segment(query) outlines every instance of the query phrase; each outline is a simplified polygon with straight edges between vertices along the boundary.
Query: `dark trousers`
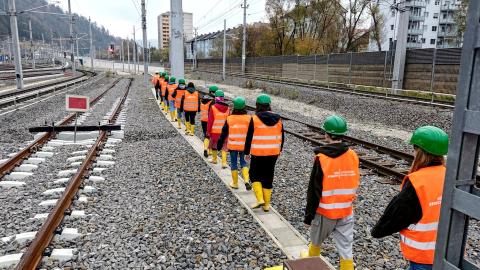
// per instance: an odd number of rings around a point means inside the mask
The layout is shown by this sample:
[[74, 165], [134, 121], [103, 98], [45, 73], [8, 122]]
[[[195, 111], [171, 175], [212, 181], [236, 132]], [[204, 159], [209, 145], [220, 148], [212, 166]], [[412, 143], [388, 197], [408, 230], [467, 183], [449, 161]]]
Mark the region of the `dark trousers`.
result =
[[251, 182], [261, 182], [263, 188], [268, 189], [273, 189], [273, 183], [275, 166], [278, 156], [257, 156], [251, 155], [250, 169], [249, 171]]
[[159, 98], [159, 93], [160, 89], [156, 86], [155, 87], [155, 92], [157, 101]]
[[185, 115], [185, 120], [186, 124], [188, 121], [191, 125], [195, 125], [195, 121], [196, 113], [197, 113], [196, 111], [190, 112], [185, 111], [184, 113]]
[[206, 133], [207, 135], [207, 128], [208, 122], [206, 121], [201, 121], [201, 124], [204, 138], [208, 137], [207, 136]]

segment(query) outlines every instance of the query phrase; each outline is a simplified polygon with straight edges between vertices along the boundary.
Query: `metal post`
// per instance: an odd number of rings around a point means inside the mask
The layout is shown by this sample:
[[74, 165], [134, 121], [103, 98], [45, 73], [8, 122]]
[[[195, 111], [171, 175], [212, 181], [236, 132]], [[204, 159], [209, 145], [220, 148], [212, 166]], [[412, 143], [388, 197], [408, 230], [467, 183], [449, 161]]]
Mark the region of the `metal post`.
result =
[[330, 54], [327, 54], [327, 64], [326, 62], [327, 68], [326, 67], [327, 71], [327, 77], [326, 75], [327, 79], [327, 88], [330, 88], [329, 79], [329, 62]]
[[193, 47], [193, 51], [192, 64], [192, 71], [196, 69], [196, 63], [197, 47], [196, 49], [197, 45], [197, 32], [198, 28], [195, 28], [195, 35]]
[[245, 74], [245, 70], [246, 54], [246, 26], [247, 28], [246, 19], [247, 15], [246, 11], [247, 7], [248, 9], [247, 0], [244, 0], [244, 2], [242, 6], [243, 10], [243, 28], [242, 47], [242, 74]]
[[[351, 81], [352, 77], [352, 66], [353, 54], [354, 53], [350, 52], [349, 70], [349, 86], [351, 86], [352, 82], [351, 84], [352, 79]], [[354, 88], [353, 90], [355, 90]]]
[[298, 81], [299, 77], [298, 79], [299, 64], [299, 56], [297, 53], [296, 64], [296, 73], [295, 77]]
[[388, 58], [388, 51], [385, 51], [384, 58], [384, 65], [383, 76], [384, 74], [383, 78], [382, 85], [383, 89], [385, 87], [386, 75], [387, 60]]
[[122, 38], [121, 43], [121, 52], [122, 66], [122, 70], [124, 73], [125, 69], [124, 56], [124, 44], [123, 46], [124, 42]]
[[435, 67], [437, 55], [437, 48], [434, 48], [432, 63], [431, 80], [430, 84], [430, 88], [431, 98], [430, 103], [431, 105], [434, 101], [435, 93], [434, 95], [434, 90], [435, 72]]
[[171, 71], [172, 75], [178, 78], [184, 78], [184, 60], [183, 37], [184, 30], [183, 27], [183, 21], [182, 0], [170, 0], [171, 11], [170, 13], [171, 19], [170, 26], [171, 30], [170, 35], [170, 44], [169, 48], [170, 52], [171, 67]]
[[24, 85], [23, 84], [23, 72], [21, 62], [21, 57], [19, 40], [17, 20], [17, 15], [15, 5], [15, 0], [9, 0], [9, 4], [10, 22], [12, 38], [14, 57], [15, 63], [16, 83], [17, 89], [23, 89]]
[[395, 49], [395, 55], [393, 76], [392, 83], [392, 91], [394, 94], [396, 89], [403, 89], [403, 80], [404, 74], [406, 53], [407, 41], [407, 36], [409, 17], [409, 10], [405, 9], [403, 2], [398, 9], [400, 13], [399, 23], [398, 28], [397, 35], [397, 39]]
[[74, 52], [73, 31], [73, 16], [71, 12], [71, 2], [72, 1], [68, 0], [68, 4], [69, 20], [70, 22], [69, 27], [70, 39], [69, 37], [70, 43], [70, 50], [71, 54], [72, 70], [73, 74], [75, 74], [76, 70]]
[[75, 119], [74, 134], [74, 143], [76, 143], [77, 126], [78, 113], [77, 111], [75, 114]]
[[90, 56], [91, 70], [94, 71], [94, 55], [95, 51], [93, 45], [93, 40], [92, 29], [91, 20], [89, 16], [89, 27], [90, 45]]
[[224, 23], [223, 40], [223, 61], [222, 76], [224, 82], [226, 79], [226, 19], [224, 19]]
[[79, 52], [79, 42], [78, 35], [77, 33], [75, 37], [76, 41], [76, 57], [78, 58], [80, 57]]
[[135, 75], [136, 73], [136, 64], [137, 56], [136, 58], [137, 53], [136, 48], [137, 50], [136, 46], [135, 33], [135, 26], [133, 26], [133, 56], [132, 54], [133, 58], [133, 70]]
[[129, 74], [131, 70], [130, 69], [130, 41], [127, 35], [127, 56], [128, 70]]
[[313, 80], [314, 82], [316, 78], [317, 62], [317, 55], [314, 55], [314, 71], [313, 76]]
[[35, 55], [33, 47], [33, 36], [31, 24], [31, 20], [29, 20], [29, 29], [30, 45], [30, 52], [32, 64], [32, 68], [35, 69]]
[[[147, 29], [146, 20], [146, 15], [145, 0], [141, 0], [142, 16], [142, 21], [143, 41], [143, 52], [144, 72], [144, 85], [147, 86], [148, 66], [146, 59], [148, 47], [147, 40], [147, 34], [146, 27]], [[182, 45], [182, 52], [183, 50], [183, 43]]]

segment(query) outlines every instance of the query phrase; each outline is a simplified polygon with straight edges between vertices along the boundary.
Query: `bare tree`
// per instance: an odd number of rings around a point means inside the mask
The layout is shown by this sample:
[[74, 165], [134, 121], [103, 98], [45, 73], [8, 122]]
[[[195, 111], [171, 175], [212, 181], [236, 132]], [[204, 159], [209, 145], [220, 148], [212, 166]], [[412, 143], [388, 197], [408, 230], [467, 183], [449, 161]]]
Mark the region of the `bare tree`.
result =
[[359, 48], [360, 42], [362, 42], [369, 33], [371, 29], [365, 29], [359, 28], [364, 24], [367, 10], [371, 0], [348, 0], [348, 3], [341, 14], [344, 23], [342, 38], [342, 45], [341, 50], [342, 52], [357, 51]]
[[368, 7], [368, 12], [372, 19], [372, 25], [370, 31], [371, 35], [370, 36], [372, 40], [374, 40], [377, 46], [378, 51], [382, 51], [382, 47], [383, 33], [382, 33], [385, 21], [384, 17], [380, 11], [380, 0], [375, 1], [377, 2], [371, 2]]

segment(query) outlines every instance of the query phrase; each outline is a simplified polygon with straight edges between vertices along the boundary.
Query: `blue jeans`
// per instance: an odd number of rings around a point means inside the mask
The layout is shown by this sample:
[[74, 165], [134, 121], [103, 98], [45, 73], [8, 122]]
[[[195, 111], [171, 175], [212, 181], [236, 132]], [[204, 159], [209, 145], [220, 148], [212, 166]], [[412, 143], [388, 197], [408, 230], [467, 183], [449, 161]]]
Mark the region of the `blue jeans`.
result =
[[421, 264], [410, 261], [410, 265], [408, 269], [409, 270], [432, 270], [432, 267], [434, 266], [427, 264]]
[[245, 160], [245, 156], [244, 152], [242, 152], [230, 150], [229, 153], [230, 153], [230, 157], [231, 165], [230, 163], [231, 170], [238, 170], [237, 158], [238, 159], [239, 157], [241, 169], [242, 168], [245, 167], [247, 167], [247, 163]]
[[177, 110], [177, 119], [182, 119], [183, 117], [183, 110], [182, 112], [179, 108], [175, 109]]
[[176, 109], [174, 106], [174, 101], [172, 100], [168, 102], [169, 106], [169, 110], [170, 112], [174, 112]]

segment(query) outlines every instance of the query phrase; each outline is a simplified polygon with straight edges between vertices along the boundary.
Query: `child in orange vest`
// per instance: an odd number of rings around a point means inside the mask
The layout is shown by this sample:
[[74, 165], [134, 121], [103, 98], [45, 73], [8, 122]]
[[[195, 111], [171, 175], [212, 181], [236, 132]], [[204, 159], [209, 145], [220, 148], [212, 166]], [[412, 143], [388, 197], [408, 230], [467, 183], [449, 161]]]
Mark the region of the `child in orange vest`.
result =
[[186, 91], [182, 98], [181, 103], [180, 109], [184, 112], [185, 116], [185, 120], [186, 130], [184, 134], [194, 136], [195, 124], [195, 120], [196, 114], [200, 109], [200, 101], [199, 94], [196, 90], [193, 82], [189, 82], [187, 86]]
[[224, 95], [223, 91], [219, 90], [215, 94], [215, 104], [210, 107], [208, 119], [207, 130], [207, 135], [210, 139], [209, 149], [212, 149], [212, 158], [211, 162], [216, 165], [217, 161], [218, 150], [221, 150], [222, 164], [222, 168], [227, 168], [227, 160], [226, 143], [221, 148], [217, 148], [217, 144], [223, 127], [229, 114], [229, 109], [228, 105], [224, 101]]

